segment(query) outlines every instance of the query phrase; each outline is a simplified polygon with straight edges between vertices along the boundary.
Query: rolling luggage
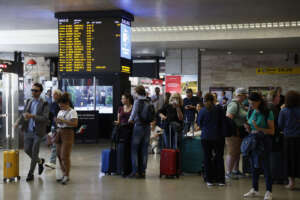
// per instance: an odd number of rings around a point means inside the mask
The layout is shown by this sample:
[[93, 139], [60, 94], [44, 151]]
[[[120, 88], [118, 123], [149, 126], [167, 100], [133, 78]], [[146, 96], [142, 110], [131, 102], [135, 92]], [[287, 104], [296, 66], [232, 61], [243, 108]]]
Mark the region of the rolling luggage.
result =
[[120, 142], [117, 147], [117, 174], [121, 175], [126, 176], [130, 174], [132, 169], [131, 158], [131, 143], [129, 142]]
[[13, 181], [20, 180], [19, 171], [19, 151], [17, 150], [8, 150], [3, 152], [3, 158], [4, 162], [3, 169], [3, 178], [4, 182], [9, 182]]
[[193, 173], [201, 173], [202, 171], [202, 165], [204, 157], [204, 155], [201, 142], [201, 139], [198, 135], [197, 137], [193, 136], [191, 137], [183, 137], [181, 151], [181, 163], [182, 169], [181, 167], [182, 172]]
[[111, 144], [111, 148], [110, 149], [106, 149], [102, 151], [102, 165], [101, 169], [102, 173], [105, 173], [105, 175], [111, 175], [112, 173], [116, 173], [116, 167], [117, 155], [116, 144], [115, 146], [114, 144], [115, 148], [113, 148], [113, 144]]
[[[181, 172], [180, 171], [180, 151], [177, 149], [162, 149], [161, 153], [160, 162], [160, 178], [164, 175], [167, 177], [172, 177], [177, 176], [175, 177], [179, 178]], [[169, 127], [169, 133], [170, 145], [171, 143], [171, 127]]]

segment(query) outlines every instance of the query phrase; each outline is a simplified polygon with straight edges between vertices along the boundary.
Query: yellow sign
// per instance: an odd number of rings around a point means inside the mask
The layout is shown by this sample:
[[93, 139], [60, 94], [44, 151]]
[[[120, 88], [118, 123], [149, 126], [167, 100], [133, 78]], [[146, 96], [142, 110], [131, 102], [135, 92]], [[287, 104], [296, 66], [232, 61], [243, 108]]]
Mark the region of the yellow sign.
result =
[[300, 67], [262, 67], [260, 68], [256, 68], [256, 74], [259, 75], [276, 74], [300, 74]]
[[121, 72], [130, 74], [131, 72], [131, 67], [127, 66], [121, 66]]

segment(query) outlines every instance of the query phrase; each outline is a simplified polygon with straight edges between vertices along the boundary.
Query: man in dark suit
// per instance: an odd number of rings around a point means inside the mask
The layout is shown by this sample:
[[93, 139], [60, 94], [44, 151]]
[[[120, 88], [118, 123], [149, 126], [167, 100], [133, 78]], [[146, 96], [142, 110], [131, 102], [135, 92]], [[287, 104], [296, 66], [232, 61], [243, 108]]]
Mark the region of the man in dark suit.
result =
[[40, 143], [42, 140], [43, 136], [45, 136], [48, 123], [49, 123], [49, 107], [47, 101], [44, 101], [40, 96], [43, 90], [43, 86], [39, 83], [35, 83], [32, 87], [31, 91], [32, 93], [32, 98], [27, 100], [25, 106], [24, 111], [15, 124], [15, 126], [21, 125], [21, 129], [24, 133], [24, 150], [31, 159], [30, 169], [27, 177], [26, 181], [32, 181], [34, 178], [34, 171], [37, 163], [39, 166], [38, 174], [41, 175], [44, 169], [43, 165], [45, 161], [43, 158], [39, 159], [39, 153]]

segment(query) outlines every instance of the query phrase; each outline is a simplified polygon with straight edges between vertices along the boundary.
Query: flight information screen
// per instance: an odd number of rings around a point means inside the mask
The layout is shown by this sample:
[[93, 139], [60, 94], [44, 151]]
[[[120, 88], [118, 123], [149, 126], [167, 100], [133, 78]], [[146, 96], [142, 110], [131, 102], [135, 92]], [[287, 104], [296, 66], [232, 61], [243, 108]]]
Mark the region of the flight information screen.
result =
[[131, 30], [130, 23], [122, 19], [118, 20], [111, 18], [106, 18], [102, 20], [82, 19], [58, 19], [59, 41], [59, 73], [69, 72], [77, 73], [116, 72], [120, 72], [122, 68], [121, 63], [121, 56], [125, 59], [131, 59]]

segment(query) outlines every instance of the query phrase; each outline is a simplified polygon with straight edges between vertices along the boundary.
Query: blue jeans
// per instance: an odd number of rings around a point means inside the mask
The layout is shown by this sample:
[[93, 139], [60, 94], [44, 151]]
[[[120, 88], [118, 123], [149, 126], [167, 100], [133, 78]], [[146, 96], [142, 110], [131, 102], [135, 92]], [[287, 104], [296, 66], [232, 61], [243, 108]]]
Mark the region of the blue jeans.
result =
[[[131, 152], [132, 170], [132, 174], [136, 174], [137, 172], [141, 173], [145, 173], [147, 167], [148, 153], [148, 149], [150, 138], [150, 125], [145, 125], [135, 124], [133, 131], [132, 141], [131, 148]], [[139, 163], [139, 161], [139, 154], [141, 159]]]
[[56, 164], [56, 154], [57, 156], [56, 149], [56, 144], [52, 144], [51, 147], [50, 161], [50, 163], [55, 164]]
[[180, 124], [171, 122], [164, 131], [163, 139], [164, 141], [165, 148], [177, 149], [178, 147], [178, 143], [180, 143], [181, 139], [181, 137]]
[[[261, 160], [261, 164], [263, 171], [264, 169], [264, 174], [266, 185], [266, 190], [272, 192], [272, 183], [271, 164], [271, 158], [272, 144], [272, 140], [269, 136], [265, 136], [264, 141], [264, 154], [262, 159]], [[257, 191], [258, 191], [259, 185], [258, 186], [260, 171], [261, 173], [261, 169], [257, 168], [254, 167], [255, 160], [255, 156], [251, 156], [252, 175], [252, 187]]]

